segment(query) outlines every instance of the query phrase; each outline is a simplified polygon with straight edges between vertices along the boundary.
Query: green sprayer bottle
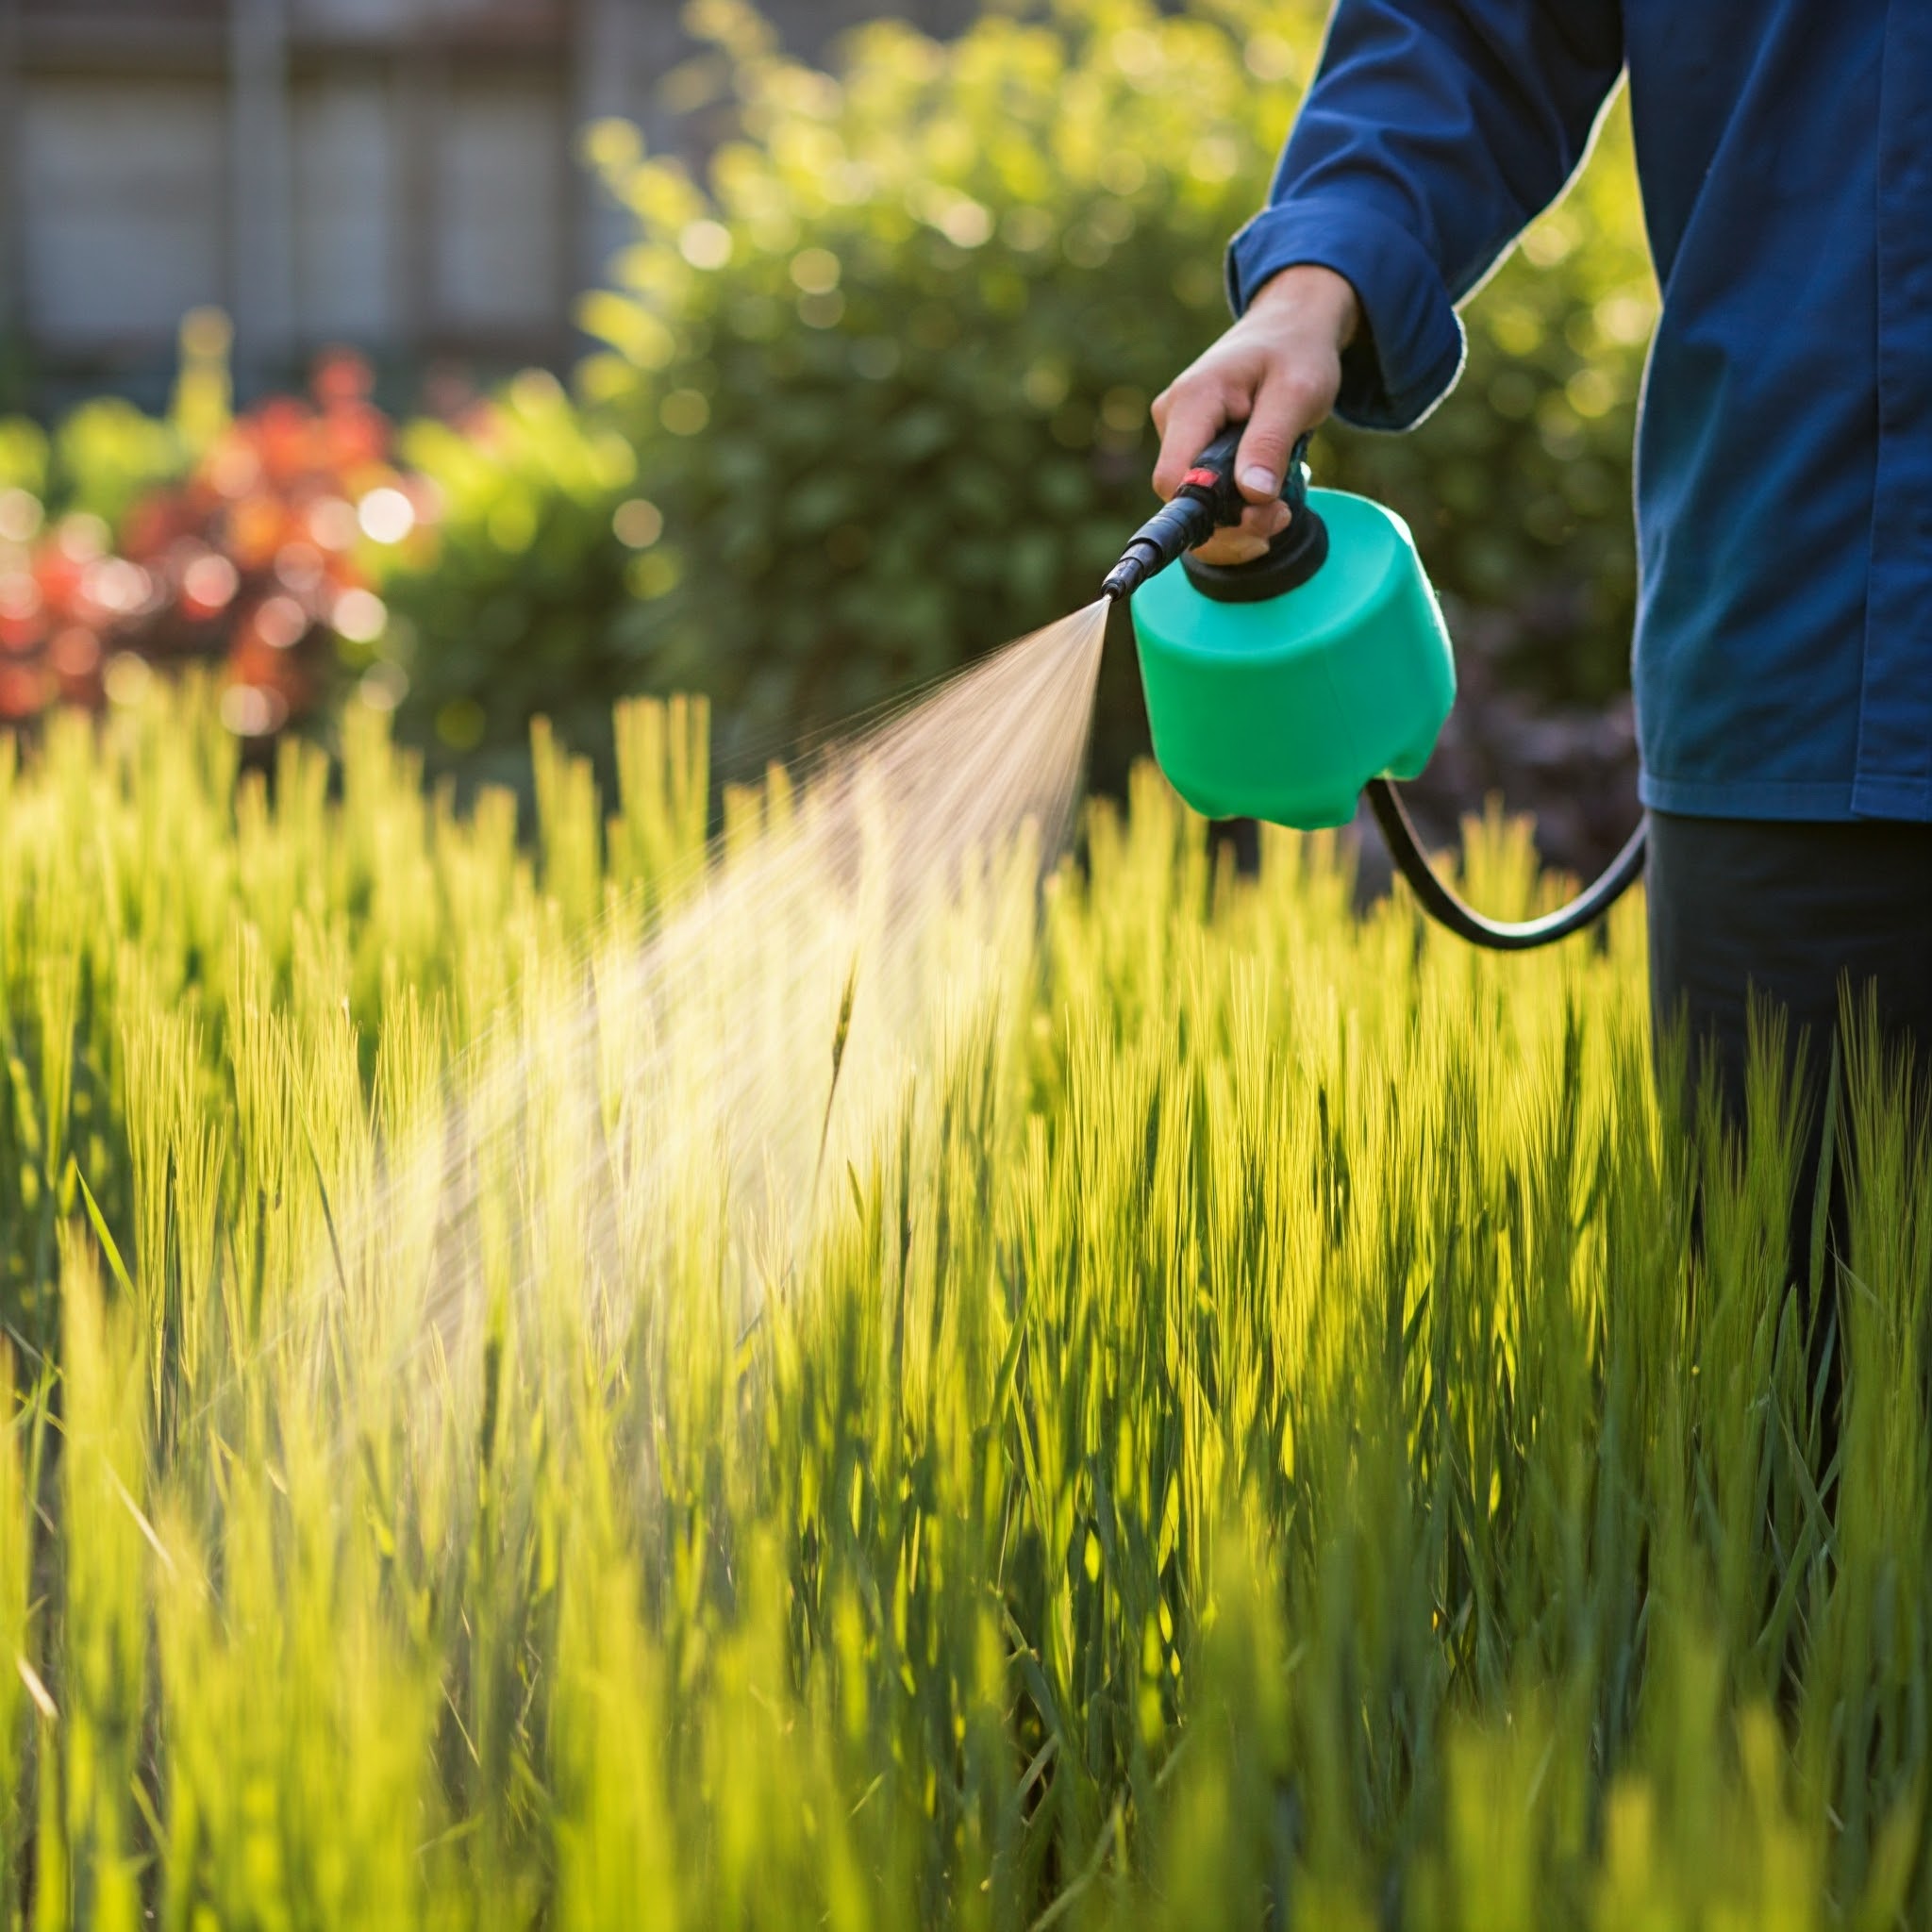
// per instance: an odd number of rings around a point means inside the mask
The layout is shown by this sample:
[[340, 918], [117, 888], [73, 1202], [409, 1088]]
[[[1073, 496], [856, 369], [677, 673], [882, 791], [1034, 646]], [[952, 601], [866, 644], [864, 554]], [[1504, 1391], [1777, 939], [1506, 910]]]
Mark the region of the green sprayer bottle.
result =
[[1541, 944], [1577, 931], [1600, 916], [1641, 871], [1644, 841], [1641, 827], [1603, 875], [1569, 905], [1536, 920], [1507, 924], [1488, 920], [1465, 905], [1431, 870], [1391, 780], [1415, 777], [1424, 768], [1456, 696], [1453, 653], [1438, 603], [1404, 521], [1380, 505], [1347, 492], [1307, 489], [1304, 438], [1288, 467], [1289, 524], [1261, 557], [1239, 566], [1213, 566], [1189, 554], [1216, 529], [1239, 523], [1245, 505], [1231, 478], [1242, 425], [1230, 426], [1203, 452], [1172, 500], [1138, 532], [1103, 586], [1109, 597], [1128, 596], [1157, 759], [1181, 798], [1208, 818], [1251, 817], [1307, 830], [1347, 824], [1366, 792], [1395, 862], [1429, 914], [1472, 942], [1507, 950]]

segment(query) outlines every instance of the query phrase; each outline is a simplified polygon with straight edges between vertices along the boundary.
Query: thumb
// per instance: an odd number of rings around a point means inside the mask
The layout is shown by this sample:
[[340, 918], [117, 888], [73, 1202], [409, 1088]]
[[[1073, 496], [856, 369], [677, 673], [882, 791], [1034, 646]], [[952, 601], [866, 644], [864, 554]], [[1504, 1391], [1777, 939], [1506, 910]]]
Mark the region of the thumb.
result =
[[1280, 496], [1290, 456], [1297, 438], [1308, 425], [1299, 391], [1287, 381], [1276, 379], [1266, 382], [1257, 395], [1248, 426], [1237, 450], [1235, 479], [1242, 496], [1252, 503], [1268, 503]]

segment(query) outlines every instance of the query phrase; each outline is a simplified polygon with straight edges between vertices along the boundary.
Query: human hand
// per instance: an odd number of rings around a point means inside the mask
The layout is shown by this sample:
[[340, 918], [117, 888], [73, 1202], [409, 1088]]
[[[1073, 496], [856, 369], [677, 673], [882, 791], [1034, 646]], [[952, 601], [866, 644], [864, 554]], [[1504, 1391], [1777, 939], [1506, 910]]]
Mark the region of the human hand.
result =
[[1171, 498], [1198, 454], [1228, 422], [1248, 421], [1236, 458], [1236, 482], [1248, 506], [1240, 524], [1219, 531], [1194, 553], [1206, 561], [1223, 565], [1245, 562], [1259, 555], [1291, 518], [1280, 496], [1285, 468], [1297, 439], [1328, 417], [1340, 388], [1341, 353], [1359, 328], [1359, 304], [1350, 282], [1328, 269], [1305, 263], [1282, 270], [1261, 286], [1241, 318], [1155, 399], [1151, 411], [1162, 443], [1152, 481], [1161, 498]]

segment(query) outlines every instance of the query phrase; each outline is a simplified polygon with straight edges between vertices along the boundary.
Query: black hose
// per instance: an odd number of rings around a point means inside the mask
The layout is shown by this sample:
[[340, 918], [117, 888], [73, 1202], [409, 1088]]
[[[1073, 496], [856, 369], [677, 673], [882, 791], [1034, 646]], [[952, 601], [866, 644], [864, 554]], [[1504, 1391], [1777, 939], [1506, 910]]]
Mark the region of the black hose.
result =
[[1474, 910], [1438, 876], [1430, 865], [1393, 782], [1380, 777], [1368, 782], [1365, 791], [1393, 862], [1428, 915], [1464, 941], [1499, 951], [1527, 950], [1570, 937], [1598, 920], [1641, 874], [1645, 858], [1645, 833], [1641, 823], [1606, 871], [1573, 900], [1548, 913], [1522, 922], [1493, 922]]

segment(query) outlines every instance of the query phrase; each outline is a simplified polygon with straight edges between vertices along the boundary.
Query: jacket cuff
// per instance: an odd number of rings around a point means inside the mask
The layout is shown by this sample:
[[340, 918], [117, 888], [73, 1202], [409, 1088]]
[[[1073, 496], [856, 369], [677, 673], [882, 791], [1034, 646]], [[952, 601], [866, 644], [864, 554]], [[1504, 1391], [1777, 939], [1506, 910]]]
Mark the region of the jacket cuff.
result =
[[1423, 245], [1395, 221], [1357, 201], [1324, 195], [1287, 201], [1262, 210], [1237, 234], [1226, 252], [1225, 275], [1229, 305], [1239, 316], [1266, 279], [1291, 265], [1312, 264], [1328, 268], [1352, 283], [1361, 306], [1363, 327], [1342, 357], [1342, 383], [1335, 412], [1345, 422], [1367, 429], [1404, 430], [1424, 418], [1454, 385], [1465, 359], [1465, 336], [1440, 271]]

